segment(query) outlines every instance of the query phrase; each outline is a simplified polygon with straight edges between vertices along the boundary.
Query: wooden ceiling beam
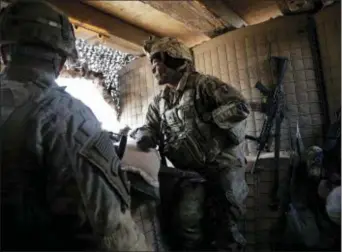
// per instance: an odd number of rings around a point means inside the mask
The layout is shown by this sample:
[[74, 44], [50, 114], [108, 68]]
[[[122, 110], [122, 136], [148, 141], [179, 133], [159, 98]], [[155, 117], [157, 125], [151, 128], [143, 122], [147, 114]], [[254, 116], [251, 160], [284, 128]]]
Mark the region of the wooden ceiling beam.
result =
[[116, 43], [122, 51], [137, 54], [141, 54], [143, 51], [142, 47], [143, 41], [149, 38], [149, 36], [154, 35], [142, 29], [128, 23], [127, 23], [120, 19], [100, 11], [79, 1], [70, 1], [50, 0], [46, 0], [68, 15], [70, 20], [76, 27], [78, 26], [91, 31], [97, 33], [110, 39], [112, 48]]
[[168, 15], [174, 19], [181, 22], [187, 26], [191, 30], [200, 32], [210, 37], [214, 37], [218, 31], [227, 29], [231, 27], [231, 24], [226, 22], [222, 19], [218, 17], [207, 9], [200, 1], [141, 1], [157, 10], [162, 12]]
[[229, 24], [233, 27], [236, 28], [240, 28], [244, 26], [247, 26], [247, 23], [236, 13], [228, 6], [226, 1], [222, 0], [199, 0], [208, 10], [217, 16], [221, 19], [227, 24]]

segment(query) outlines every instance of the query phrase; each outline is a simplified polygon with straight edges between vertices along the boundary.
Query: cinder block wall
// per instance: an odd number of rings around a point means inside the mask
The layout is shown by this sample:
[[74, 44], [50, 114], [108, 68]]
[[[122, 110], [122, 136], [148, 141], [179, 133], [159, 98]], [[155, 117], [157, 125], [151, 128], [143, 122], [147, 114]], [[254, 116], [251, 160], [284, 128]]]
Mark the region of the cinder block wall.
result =
[[152, 100], [154, 96], [158, 94], [161, 88], [156, 82], [152, 74], [151, 67], [146, 57], [135, 60], [123, 69], [119, 71], [119, 79], [121, 95], [122, 111], [121, 119], [120, 121], [124, 124], [126, 124], [133, 128], [140, 126], [144, 123], [145, 116], [149, 104]]
[[325, 9], [320, 12], [315, 16], [315, 20], [317, 25], [317, 31], [320, 51], [323, 69], [323, 76], [326, 87], [330, 116], [332, 120], [334, 119], [333, 115], [336, 110], [340, 108], [341, 104], [341, 4], [336, 4]]
[[[246, 174], [246, 178], [249, 188], [249, 193], [246, 202], [247, 212], [244, 220], [242, 223], [242, 228], [247, 241], [247, 245], [246, 252], [259, 251], [267, 252], [271, 251], [270, 244], [271, 240], [270, 235], [270, 230], [280, 216], [280, 212], [271, 210], [269, 206], [271, 202], [270, 197], [273, 187], [274, 175], [273, 171], [274, 165], [274, 160], [271, 158], [262, 158], [259, 163], [260, 170], [252, 175], [248, 171]], [[280, 160], [280, 185], [284, 185], [285, 181], [284, 180], [290, 161], [289, 156], [283, 155]], [[248, 160], [249, 169], [253, 164], [254, 160]]]

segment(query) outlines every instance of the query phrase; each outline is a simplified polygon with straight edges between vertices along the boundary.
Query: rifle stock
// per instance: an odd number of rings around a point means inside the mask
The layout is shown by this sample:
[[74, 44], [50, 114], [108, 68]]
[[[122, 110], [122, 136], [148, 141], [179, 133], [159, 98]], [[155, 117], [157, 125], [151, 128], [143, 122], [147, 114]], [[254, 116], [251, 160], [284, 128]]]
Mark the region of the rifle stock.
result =
[[263, 95], [268, 96], [270, 95], [271, 91], [272, 90], [270, 90], [259, 81], [258, 81], [255, 86], [255, 88], [259, 90]]

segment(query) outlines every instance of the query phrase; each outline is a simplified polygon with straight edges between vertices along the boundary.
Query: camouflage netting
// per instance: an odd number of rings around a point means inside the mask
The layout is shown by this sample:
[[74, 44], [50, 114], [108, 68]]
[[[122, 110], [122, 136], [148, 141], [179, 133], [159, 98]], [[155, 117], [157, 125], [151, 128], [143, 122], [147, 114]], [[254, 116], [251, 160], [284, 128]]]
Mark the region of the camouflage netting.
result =
[[92, 80], [100, 90], [106, 102], [114, 108], [117, 114], [119, 120], [121, 113], [120, 92], [117, 72], [124, 66], [136, 58], [135, 56], [112, 49], [102, 45], [93, 45], [81, 39], [76, 39], [76, 46], [78, 53], [78, 60], [75, 62], [67, 61], [66, 65], [62, 72], [62, 77], [81, 77]]

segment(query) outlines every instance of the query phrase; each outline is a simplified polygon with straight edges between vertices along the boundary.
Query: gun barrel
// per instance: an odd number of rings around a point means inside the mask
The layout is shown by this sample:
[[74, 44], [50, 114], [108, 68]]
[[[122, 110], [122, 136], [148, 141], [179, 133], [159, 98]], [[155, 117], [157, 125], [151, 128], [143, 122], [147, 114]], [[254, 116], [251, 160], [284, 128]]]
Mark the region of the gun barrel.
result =
[[279, 85], [282, 81], [283, 80], [286, 69], [287, 68], [288, 58], [284, 57], [279, 57], [273, 56], [272, 58], [275, 62], [277, 74], [277, 85]]

